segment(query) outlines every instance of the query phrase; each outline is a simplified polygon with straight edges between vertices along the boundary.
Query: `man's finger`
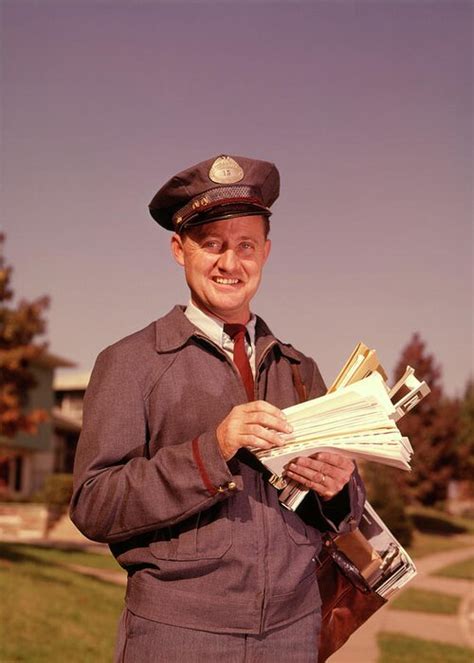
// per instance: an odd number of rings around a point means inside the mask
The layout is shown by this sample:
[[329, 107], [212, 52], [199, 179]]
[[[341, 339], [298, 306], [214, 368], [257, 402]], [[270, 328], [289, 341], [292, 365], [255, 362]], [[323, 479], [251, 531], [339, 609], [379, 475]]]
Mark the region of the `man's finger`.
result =
[[324, 485], [326, 484], [328, 480], [332, 480], [332, 476], [329, 473], [325, 473], [322, 466], [310, 466], [293, 462], [289, 464], [287, 471], [299, 476], [312, 482]]
[[295, 464], [291, 464], [285, 473], [285, 476], [295, 481], [306, 488], [315, 491], [327, 500], [339, 491], [339, 488], [332, 477], [329, 476], [318, 470]]
[[323, 462], [320, 460], [313, 457], [306, 457], [302, 456], [296, 458], [292, 460], [292, 464], [296, 465], [296, 471], [300, 471], [301, 468], [307, 468], [310, 474], [315, 471], [321, 474], [332, 476], [336, 468], [333, 466]]
[[282, 446], [285, 442], [284, 438], [280, 434], [274, 430], [265, 427], [258, 424], [252, 424], [246, 427], [246, 433], [251, 435], [257, 438], [264, 440], [269, 443], [273, 446]]
[[354, 463], [351, 459], [344, 455], [339, 453], [324, 452], [320, 452], [312, 457], [315, 459], [322, 462], [336, 467], [345, 468], [354, 467]]
[[251, 412], [246, 415], [244, 420], [246, 424], [255, 424], [284, 433], [291, 433], [293, 429], [291, 425], [286, 420], [266, 412]]
[[265, 438], [250, 434], [243, 436], [243, 446], [253, 451], [258, 450], [268, 450], [273, 448], [277, 445], [274, 440], [265, 439]]
[[280, 409], [273, 405], [263, 400], [252, 401], [253, 402], [246, 403], [240, 406], [244, 411], [249, 412], [265, 412], [273, 415], [277, 417], [282, 419], [287, 420], [286, 415]]

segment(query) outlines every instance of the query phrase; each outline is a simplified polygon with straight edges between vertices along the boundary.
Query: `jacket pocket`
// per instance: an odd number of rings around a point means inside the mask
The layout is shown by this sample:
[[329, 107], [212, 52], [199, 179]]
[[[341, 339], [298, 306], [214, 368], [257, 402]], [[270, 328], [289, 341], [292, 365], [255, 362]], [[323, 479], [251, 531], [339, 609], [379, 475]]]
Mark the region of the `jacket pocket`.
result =
[[317, 545], [320, 541], [320, 533], [314, 528], [305, 524], [303, 520], [294, 512], [282, 507], [281, 511], [284, 522], [285, 521], [287, 530], [291, 539], [298, 545]]
[[232, 544], [232, 523], [229, 518], [227, 502], [220, 502], [212, 507], [160, 532], [160, 538], [150, 544], [150, 551], [156, 558], [166, 560], [185, 560], [216, 559], [222, 557], [230, 548]]

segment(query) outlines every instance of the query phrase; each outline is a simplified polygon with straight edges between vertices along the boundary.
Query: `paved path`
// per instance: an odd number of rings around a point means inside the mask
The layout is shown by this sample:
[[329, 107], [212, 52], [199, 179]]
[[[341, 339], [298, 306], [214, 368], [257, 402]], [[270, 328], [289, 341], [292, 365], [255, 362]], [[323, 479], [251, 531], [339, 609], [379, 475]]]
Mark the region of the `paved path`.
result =
[[[330, 658], [330, 663], [378, 663], [377, 633], [384, 632], [401, 633], [418, 638], [466, 646], [474, 647], [474, 582], [470, 581], [443, 578], [427, 575], [446, 566], [474, 556], [474, 547], [466, 547], [457, 550], [430, 555], [417, 561], [418, 575], [409, 583], [408, 587], [432, 590], [462, 597], [459, 614], [455, 616], [447, 616], [391, 609], [389, 605], [383, 607], [351, 637], [347, 644]], [[430, 663], [421, 660], [420, 663]]]
[[127, 576], [125, 571], [109, 569], [100, 569], [82, 565], [70, 564], [65, 564], [66, 567], [74, 571], [106, 582], [110, 582], [119, 585], [126, 586], [127, 582]]

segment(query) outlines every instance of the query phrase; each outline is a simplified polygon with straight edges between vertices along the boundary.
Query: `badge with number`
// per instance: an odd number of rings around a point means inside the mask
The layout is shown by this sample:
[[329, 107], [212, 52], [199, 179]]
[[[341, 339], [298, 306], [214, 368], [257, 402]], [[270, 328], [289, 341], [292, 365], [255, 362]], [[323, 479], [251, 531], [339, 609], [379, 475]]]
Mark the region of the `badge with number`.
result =
[[214, 182], [220, 184], [232, 184], [241, 181], [244, 176], [244, 172], [241, 166], [231, 157], [223, 155], [217, 158], [212, 165], [209, 172], [209, 179]]

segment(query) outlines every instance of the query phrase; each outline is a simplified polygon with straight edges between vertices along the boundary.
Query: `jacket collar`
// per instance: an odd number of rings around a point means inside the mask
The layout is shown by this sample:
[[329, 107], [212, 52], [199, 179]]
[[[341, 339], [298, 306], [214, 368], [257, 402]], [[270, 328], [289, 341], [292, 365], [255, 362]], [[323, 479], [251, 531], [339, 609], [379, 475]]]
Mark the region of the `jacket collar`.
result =
[[[206, 338], [203, 333], [188, 320], [184, 314], [185, 306], [177, 305], [167, 314], [155, 322], [155, 347], [158, 353], [167, 353], [175, 351], [181, 348], [193, 337]], [[257, 316], [256, 329], [256, 345], [257, 361], [270, 347], [274, 345], [278, 346], [280, 353], [294, 362], [300, 363], [301, 359], [299, 355], [291, 345], [285, 344], [275, 338], [271, 331], [263, 320]]]
[[268, 348], [275, 344], [278, 347], [281, 354], [294, 362], [301, 363], [301, 358], [291, 345], [282, 342], [275, 337], [263, 319], [257, 316], [256, 329], [256, 348], [257, 364], [259, 364], [261, 357], [267, 352]]
[[155, 322], [155, 347], [158, 353], [165, 353], [174, 351], [184, 346], [193, 335], [197, 335], [199, 330], [188, 320], [184, 314], [185, 307], [177, 305], [167, 314]]

